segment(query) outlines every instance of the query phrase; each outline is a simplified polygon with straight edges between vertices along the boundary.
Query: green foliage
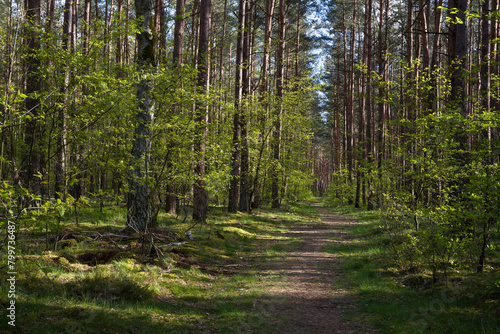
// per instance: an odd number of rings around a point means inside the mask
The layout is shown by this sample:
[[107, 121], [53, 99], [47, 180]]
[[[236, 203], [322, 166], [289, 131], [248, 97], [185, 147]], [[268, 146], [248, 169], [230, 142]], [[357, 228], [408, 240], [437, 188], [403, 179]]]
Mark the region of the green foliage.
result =
[[[493, 256], [491, 250], [499, 241], [499, 171], [497, 154], [500, 142], [491, 136], [500, 121], [500, 113], [495, 110], [485, 110], [480, 104], [481, 99], [478, 95], [467, 118], [463, 117], [457, 108], [457, 101], [449, 98], [451, 90], [451, 69], [444, 67], [438, 67], [432, 71], [423, 71], [419, 59], [410, 64], [392, 56], [386, 56], [388, 61], [403, 69], [407, 75], [383, 82], [377, 75], [372, 78], [378, 86], [384, 88], [384, 96], [377, 97], [378, 102], [383, 102], [400, 115], [388, 124], [384, 148], [390, 153], [379, 162], [360, 161], [357, 169], [364, 174], [364, 182], [369, 182], [368, 194], [373, 191], [376, 204], [383, 210], [384, 226], [391, 237], [390, 247], [400, 268], [409, 272], [430, 273], [434, 281], [446, 280], [451, 270], [464, 270], [471, 272], [495, 269], [487, 264]], [[329, 191], [329, 198], [336, 204], [343, 204], [354, 198], [354, 184], [338, 173]], [[491, 91], [493, 97], [499, 84], [494, 81]], [[418, 80], [412, 77], [416, 70], [420, 70]], [[405, 92], [405, 98], [400, 97], [400, 88]], [[416, 105], [408, 105], [413, 101], [419, 101]]]
[[355, 193], [355, 185], [349, 181], [347, 173], [333, 173], [332, 175], [335, 181], [330, 186], [327, 191], [327, 195], [330, 200], [332, 205], [337, 206], [341, 206], [345, 205], [354, 201]]
[[[429, 231], [432, 221], [421, 222], [422, 229], [427, 230], [415, 235], [415, 222], [410, 209], [395, 205], [376, 211], [365, 211], [346, 206], [334, 210], [342, 210], [342, 214], [349, 213], [348, 219], [357, 219], [351, 225], [342, 227], [342, 231], [351, 234], [345, 242], [331, 242], [325, 250], [342, 258], [342, 276], [347, 278], [346, 284], [341, 287], [359, 296], [361, 312], [368, 314], [370, 319], [381, 331], [389, 333], [432, 333], [436, 332], [475, 333], [479, 327], [484, 332], [496, 332], [498, 328], [498, 303], [490, 300], [499, 294], [498, 283], [498, 272], [491, 271], [486, 275], [469, 274], [461, 265], [446, 264], [446, 256], [459, 254], [457, 243], [452, 247], [453, 242], [441, 235]], [[435, 266], [449, 266], [447, 282], [437, 282], [431, 270], [422, 270], [432, 258], [430, 251], [434, 247], [439, 248], [444, 254], [435, 253]], [[390, 221], [391, 234], [387, 234], [387, 227], [379, 224], [385, 220]], [[446, 229], [442, 222], [435, 222], [433, 229]], [[358, 319], [358, 314], [352, 314], [351, 319]], [[498, 255], [494, 255], [494, 260], [498, 262]], [[433, 247], [424, 243], [434, 243]], [[421, 266], [419, 273], [417, 265]], [[391, 214], [395, 215], [389, 220]]]

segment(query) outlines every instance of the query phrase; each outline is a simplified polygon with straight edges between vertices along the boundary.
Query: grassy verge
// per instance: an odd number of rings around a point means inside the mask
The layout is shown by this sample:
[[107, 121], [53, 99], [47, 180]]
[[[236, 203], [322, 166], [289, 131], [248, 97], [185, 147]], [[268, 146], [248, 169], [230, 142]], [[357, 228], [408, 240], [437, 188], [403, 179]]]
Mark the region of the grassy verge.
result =
[[394, 254], [391, 249], [389, 239], [381, 225], [378, 213], [373, 211], [364, 211], [347, 207], [342, 208], [330, 208], [331, 211], [348, 215], [359, 222], [342, 228], [352, 236], [346, 243], [330, 243], [325, 250], [339, 255], [343, 258], [342, 270], [347, 283], [344, 288], [359, 296], [362, 315], [354, 313], [351, 318], [366, 317], [385, 333], [500, 333], [500, 274], [497, 268], [481, 274], [454, 273], [453, 278], [446, 283], [433, 284], [427, 275], [409, 275], [400, 271], [394, 267]]
[[[279, 321], [262, 305], [281, 302], [266, 295], [266, 288], [280, 283], [284, 279], [278, 275], [263, 274], [261, 268], [267, 262], [284, 255], [298, 240], [283, 236], [291, 224], [308, 223], [317, 212], [309, 206], [293, 206], [281, 211], [257, 211], [253, 214], [227, 214], [220, 208], [213, 208], [207, 223], [195, 225], [183, 216], [175, 217], [162, 214], [159, 218], [159, 226], [153, 230], [155, 245], [160, 250], [145, 255], [142, 237], [135, 233], [121, 234], [116, 231], [125, 225], [124, 210], [108, 204], [102, 211], [98, 207], [80, 209], [78, 227], [73, 214], [68, 215], [59, 223], [17, 223], [16, 298], [16, 331], [30, 333], [241, 333], [273, 333]], [[8, 287], [5, 266], [1, 273], [0, 299], [1, 305], [0, 332], [12, 332], [13, 328], [7, 325], [6, 309], [11, 299], [7, 297]], [[194, 239], [190, 240], [185, 232], [189, 229]], [[2, 251], [2, 263], [6, 262], [6, 254]], [[0, 236], [3, 240], [6, 236], [5, 231]]]

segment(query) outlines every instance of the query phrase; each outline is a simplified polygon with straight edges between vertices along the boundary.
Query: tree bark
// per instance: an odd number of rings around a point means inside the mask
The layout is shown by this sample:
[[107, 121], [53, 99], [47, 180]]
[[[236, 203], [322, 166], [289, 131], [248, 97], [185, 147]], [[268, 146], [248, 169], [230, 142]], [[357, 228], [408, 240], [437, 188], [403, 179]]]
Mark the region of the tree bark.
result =
[[438, 60], [439, 50], [441, 42], [441, 30], [442, 12], [438, 8], [443, 5], [443, 0], [435, 0], [434, 15], [435, 15], [434, 22], [434, 26], [435, 34], [433, 42], [431, 61], [430, 68], [430, 85], [431, 85], [428, 96], [429, 96], [429, 102], [434, 113], [436, 112], [438, 107], [437, 94], [437, 80]]
[[281, 119], [283, 98], [284, 80], [285, 43], [286, 31], [286, 23], [285, 0], [279, 0], [279, 29], [278, 44], [276, 64], [276, 93], [277, 105], [274, 111], [274, 128], [272, 144], [273, 158], [273, 163], [271, 181], [272, 208], [279, 208], [281, 201], [279, 176], [280, 178], [281, 136]]
[[[499, 61], [498, 48], [498, 44], [493, 42], [490, 46], [491, 49], [490, 52], [491, 57], [490, 68], [489, 70], [491, 74], [494, 74], [498, 76], [498, 65]], [[490, 25], [490, 40], [495, 40], [498, 36], [498, 20], [493, 20]], [[491, 11], [498, 11], [498, 0], [491, 0]], [[490, 107], [494, 109], [498, 109], [498, 99], [490, 99]], [[498, 94], [498, 88], [494, 93]]]
[[[176, 76], [180, 79], [181, 74], [183, 59], [184, 24], [185, 8], [185, 0], [177, 0], [176, 5], [176, 12], [174, 32], [174, 40], [172, 60], [172, 66], [176, 72]], [[167, 184], [166, 190], [167, 194], [166, 193], [165, 211], [170, 214], [177, 214], [177, 207], [178, 199], [176, 193], [176, 185], [171, 182]], [[180, 106], [176, 102], [173, 108], [174, 115], [175, 114], [179, 113]], [[166, 163], [170, 169], [173, 164], [171, 156], [166, 158], [170, 160]]]
[[247, 0], [240, 0], [239, 7], [239, 19], [237, 43], [236, 55], [235, 84], [233, 126], [233, 150], [231, 160], [231, 174], [228, 204], [228, 212], [237, 213], [237, 209], [239, 197], [239, 191], [241, 155], [241, 119], [242, 97], [243, 81], [242, 83], [243, 58], [244, 36], [244, 31], [246, 24], [246, 14]]
[[207, 125], [208, 121], [208, 106], [205, 98], [208, 93], [209, 81], [210, 56], [209, 49], [210, 24], [211, 6], [211, 0], [201, 0], [200, 7], [200, 24], [198, 48], [198, 75], [197, 82], [198, 96], [203, 95], [202, 100], [196, 102], [196, 115], [198, 126], [199, 135], [195, 149], [198, 156], [198, 160], [195, 169], [196, 180], [193, 185], [193, 220], [205, 222], [208, 210], [208, 194], [205, 185], [205, 174], [206, 170], [205, 157], [206, 141], [208, 129]]
[[[367, 68], [366, 83], [366, 136], [365, 160], [367, 164], [368, 174], [370, 174], [374, 154], [373, 149], [373, 132], [374, 127], [373, 120], [374, 120], [372, 104], [372, 80], [371, 80], [372, 64], [372, 0], [367, 0], [365, 16], [366, 14], [366, 42], [365, 46], [366, 50], [366, 64]], [[374, 208], [371, 202], [371, 192], [370, 179], [366, 177], [368, 192], [368, 196], [366, 202], [368, 211]], [[366, 192], [363, 190], [363, 196], [366, 197]], [[363, 172], [363, 179], [366, 174]]]
[[25, 137], [26, 149], [23, 153], [23, 166], [22, 172], [23, 186], [33, 193], [39, 195], [41, 190], [41, 179], [35, 176], [37, 174], [41, 172], [42, 159], [42, 141], [43, 129], [41, 124], [40, 113], [40, 100], [33, 95], [41, 89], [41, 83], [38, 71], [40, 64], [37, 54], [40, 48], [40, 40], [37, 31], [40, 24], [40, 0], [27, 0], [25, 9], [26, 13], [25, 42], [27, 50], [26, 65], [26, 95], [29, 95], [25, 100], [26, 111], [32, 116], [26, 125], [26, 133]]
[[[383, 28], [387, 26], [388, 10], [388, 5], [387, 0], [380, 0], [380, 11], [379, 34], [379, 53], [378, 57], [379, 77], [382, 83], [379, 87], [378, 95], [379, 99], [378, 106], [378, 131], [377, 135], [378, 149], [377, 155], [378, 171], [378, 176], [380, 180], [382, 176], [382, 163], [385, 150], [384, 132], [385, 122], [385, 105], [383, 101], [385, 93], [385, 89], [384, 86], [387, 79], [387, 69], [385, 56], [387, 49], [387, 31]], [[384, 16], [385, 20], [386, 25], [384, 25]]]
[[490, 12], [490, 0], [483, 0], [482, 8], [481, 25], [481, 39], [480, 54], [481, 58], [480, 71], [480, 76], [481, 80], [480, 85], [481, 99], [482, 105], [485, 111], [489, 111], [490, 107], [490, 100], [489, 96], [490, 90], [490, 85], [489, 60], [490, 38], [490, 33], [489, 20], [488, 16]]
[[452, 61], [451, 95], [454, 101], [456, 101], [456, 106], [463, 118], [467, 118], [467, 113], [465, 97], [466, 97], [466, 84], [465, 75], [467, 67], [466, 65], [467, 47], [467, 32], [466, 17], [465, 13], [468, 5], [468, 0], [455, 0], [455, 7], [458, 11], [456, 18], [463, 23], [456, 24], [454, 31]]
[[354, 168], [353, 159], [355, 147], [354, 140], [354, 66], [356, 47], [356, 42], [355, 38], [356, 32], [356, 23], [357, 5], [356, 0], [354, 0], [353, 5], [354, 6], [353, 13], [353, 22], [350, 43], [349, 68], [348, 91], [348, 100], [346, 104], [346, 146], [348, 177], [350, 182], [352, 181]]
[[175, 21], [174, 34], [173, 57], [173, 65], [177, 70], [179, 75], [179, 70], [182, 65], [183, 42], [184, 38], [184, 27], [185, 5], [185, 0], [177, 0], [176, 4]]
[[[123, 38], [121, 32], [119, 32], [116, 41], [116, 48], [115, 52], [116, 56], [116, 62], [119, 66], [123, 64], [123, 51], [122, 42]], [[118, 18], [119, 24], [122, 24], [123, 20], [122, 16], [123, 10], [123, 0], [118, 0], [117, 4], [117, 8]]]
[[151, 198], [149, 176], [148, 177], [149, 169], [152, 129], [152, 125], [154, 116], [153, 81], [151, 77], [153, 73], [155, 61], [154, 58], [155, 41], [153, 35], [153, 0], [135, 0], [136, 15], [141, 21], [141, 30], [136, 34], [137, 44], [137, 70], [141, 73], [140, 80], [136, 87], [136, 94], [138, 103], [137, 108], [137, 123], [134, 133], [132, 153], [132, 169], [130, 177], [129, 186], [130, 193], [128, 203], [128, 225], [138, 230], [143, 231], [147, 229], [151, 222]]
[[250, 167], [249, 154], [248, 118], [249, 108], [250, 78], [250, 61], [251, 39], [251, 21], [252, 23], [253, 5], [252, 0], [247, 0], [247, 5], [245, 13], [245, 25], [243, 39], [242, 81], [242, 100], [245, 102], [240, 114], [241, 120], [241, 155], [240, 180], [239, 211], [246, 212], [249, 210], [250, 181], [249, 176]]
[[261, 190], [260, 173], [262, 158], [266, 140], [267, 139], [265, 127], [266, 116], [269, 108], [268, 81], [268, 73], [270, 53], [272, 23], [273, 13], [274, 15], [275, 0], [266, 0], [265, 18], [264, 37], [264, 46], [262, 58], [261, 77], [259, 87], [259, 101], [262, 109], [258, 116], [259, 136], [260, 149], [252, 188], [249, 200], [250, 202], [250, 212], [253, 206], [257, 207], [261, 205]]
[[[56, 198], [65, 198], [67, 190], [66, 174], [67, 170], [67, 158], [66, 154], [67, 138], [67, 108], [70, 103], [67, 97], [68, 88], [72, 69], [66, 66], [65, 71], [65, 79], [63, 85], [60, 89], [64, 106], [58, 109], [58, 158], [55, 165], [55, 188]], [[66, 0], [64, 8], [63, 34], [62, 43], [62, 47], [65, 51], [67, 57], [70, 57], [75, 47], [76, 39], [76, 27], [75, 23], [77, 16], [77, 12], [76, 0]]]
[[155, 0], [154, 11], [154, 30], [157, 37], [156, 50], [157, 57], [159, 62], [165, 62], [166, 58], [166, 42], [165, 19], [165, 13], [164, 0]]

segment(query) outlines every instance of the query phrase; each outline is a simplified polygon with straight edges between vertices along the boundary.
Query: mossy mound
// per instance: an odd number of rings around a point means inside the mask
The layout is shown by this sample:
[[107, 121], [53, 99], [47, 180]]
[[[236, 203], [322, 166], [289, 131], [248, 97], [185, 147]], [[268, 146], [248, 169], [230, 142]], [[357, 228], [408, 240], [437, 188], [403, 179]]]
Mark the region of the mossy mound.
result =
[[431, 276], [423, 274], [416, 274], [406, 277], [402, 282], [402, 284], [407, 287], [415, 289], [427, 289], [431, 288], [433, 284], [433, 280]]
[[74, 248], [78, 247], [78, 243], [77, 240], [73, 239], [65, 239], [63, 240], [62, 240], [57, 243], [57, 247], [60, 249], [70, 248]]

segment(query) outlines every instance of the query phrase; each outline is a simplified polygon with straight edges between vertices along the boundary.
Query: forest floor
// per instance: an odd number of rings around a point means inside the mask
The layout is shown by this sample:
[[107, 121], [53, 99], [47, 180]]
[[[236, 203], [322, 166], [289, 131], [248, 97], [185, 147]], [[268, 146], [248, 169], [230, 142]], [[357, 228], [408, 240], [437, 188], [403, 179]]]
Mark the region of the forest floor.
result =
[[[79, 214], [67, 213], [59, 221], [49, 217], [36, 221], [17, 221], [15, 277], [16, 328], [7, 324], [7, 307], [11, 302], [5, 267], [0, 267], [0, 333], [77, 333], [224, 334], [254, 333], [258, 334], [413, 333], [498, 333], [500, 328], [500, 278], [494, 266], [486, 275], [470, 275], [457, 272], [449, 284], [433, 284], [428, 276], [408, 274], [395, 266], [389, 238], [380, 223], [380, 213], [345, 207], [329, 207], [317, 202], [286, 204], [281, 210], [265, 209], [247, 213], [228, 214], [223, 207], [212, 207], [206, 224], [193, 224], [188, 209], [175, 216], [160, 213], [157, 226], [145, 234], [120, 231], [126, 221], [124, 207], [110, 202], [101, 208], [98, 204], [80, 209]], [[0, 240], [7, 240], [4, 234], [6, 229], [1, 229]], [[7, 256], [4, 251], [1, 262], [6, 263]]]
[[330, 243], [341, 244], [348, 242], [352, 235], [344, 229], [357, 224], [351, 218], [332, 213], [322, 207], [318, 207], [320, 214], [319, 220], [314, 220], [302, 225], [292, 227], [284, 236], [297, 239], [299, 243], [295, 243], [293, 248], [288, 250], [284, 257], [278, 257], [265, 265], [261, 264], [264, 273], [283, 275], [284, 279], [275, 286], [268, 287], [268, 297], [276, 296], [280, 303], [259, 303], [272, 313], [280, 314], [284, 320], [278, 327], [278, 333], [373, 333], [362, 321], [349, 321], [344, 314], [355, 311], [358, 307], [358, 303], [349, 292], [342, 287], [346, 284], [340, 268], [340, 257], [324, 250], [325, 246]]

